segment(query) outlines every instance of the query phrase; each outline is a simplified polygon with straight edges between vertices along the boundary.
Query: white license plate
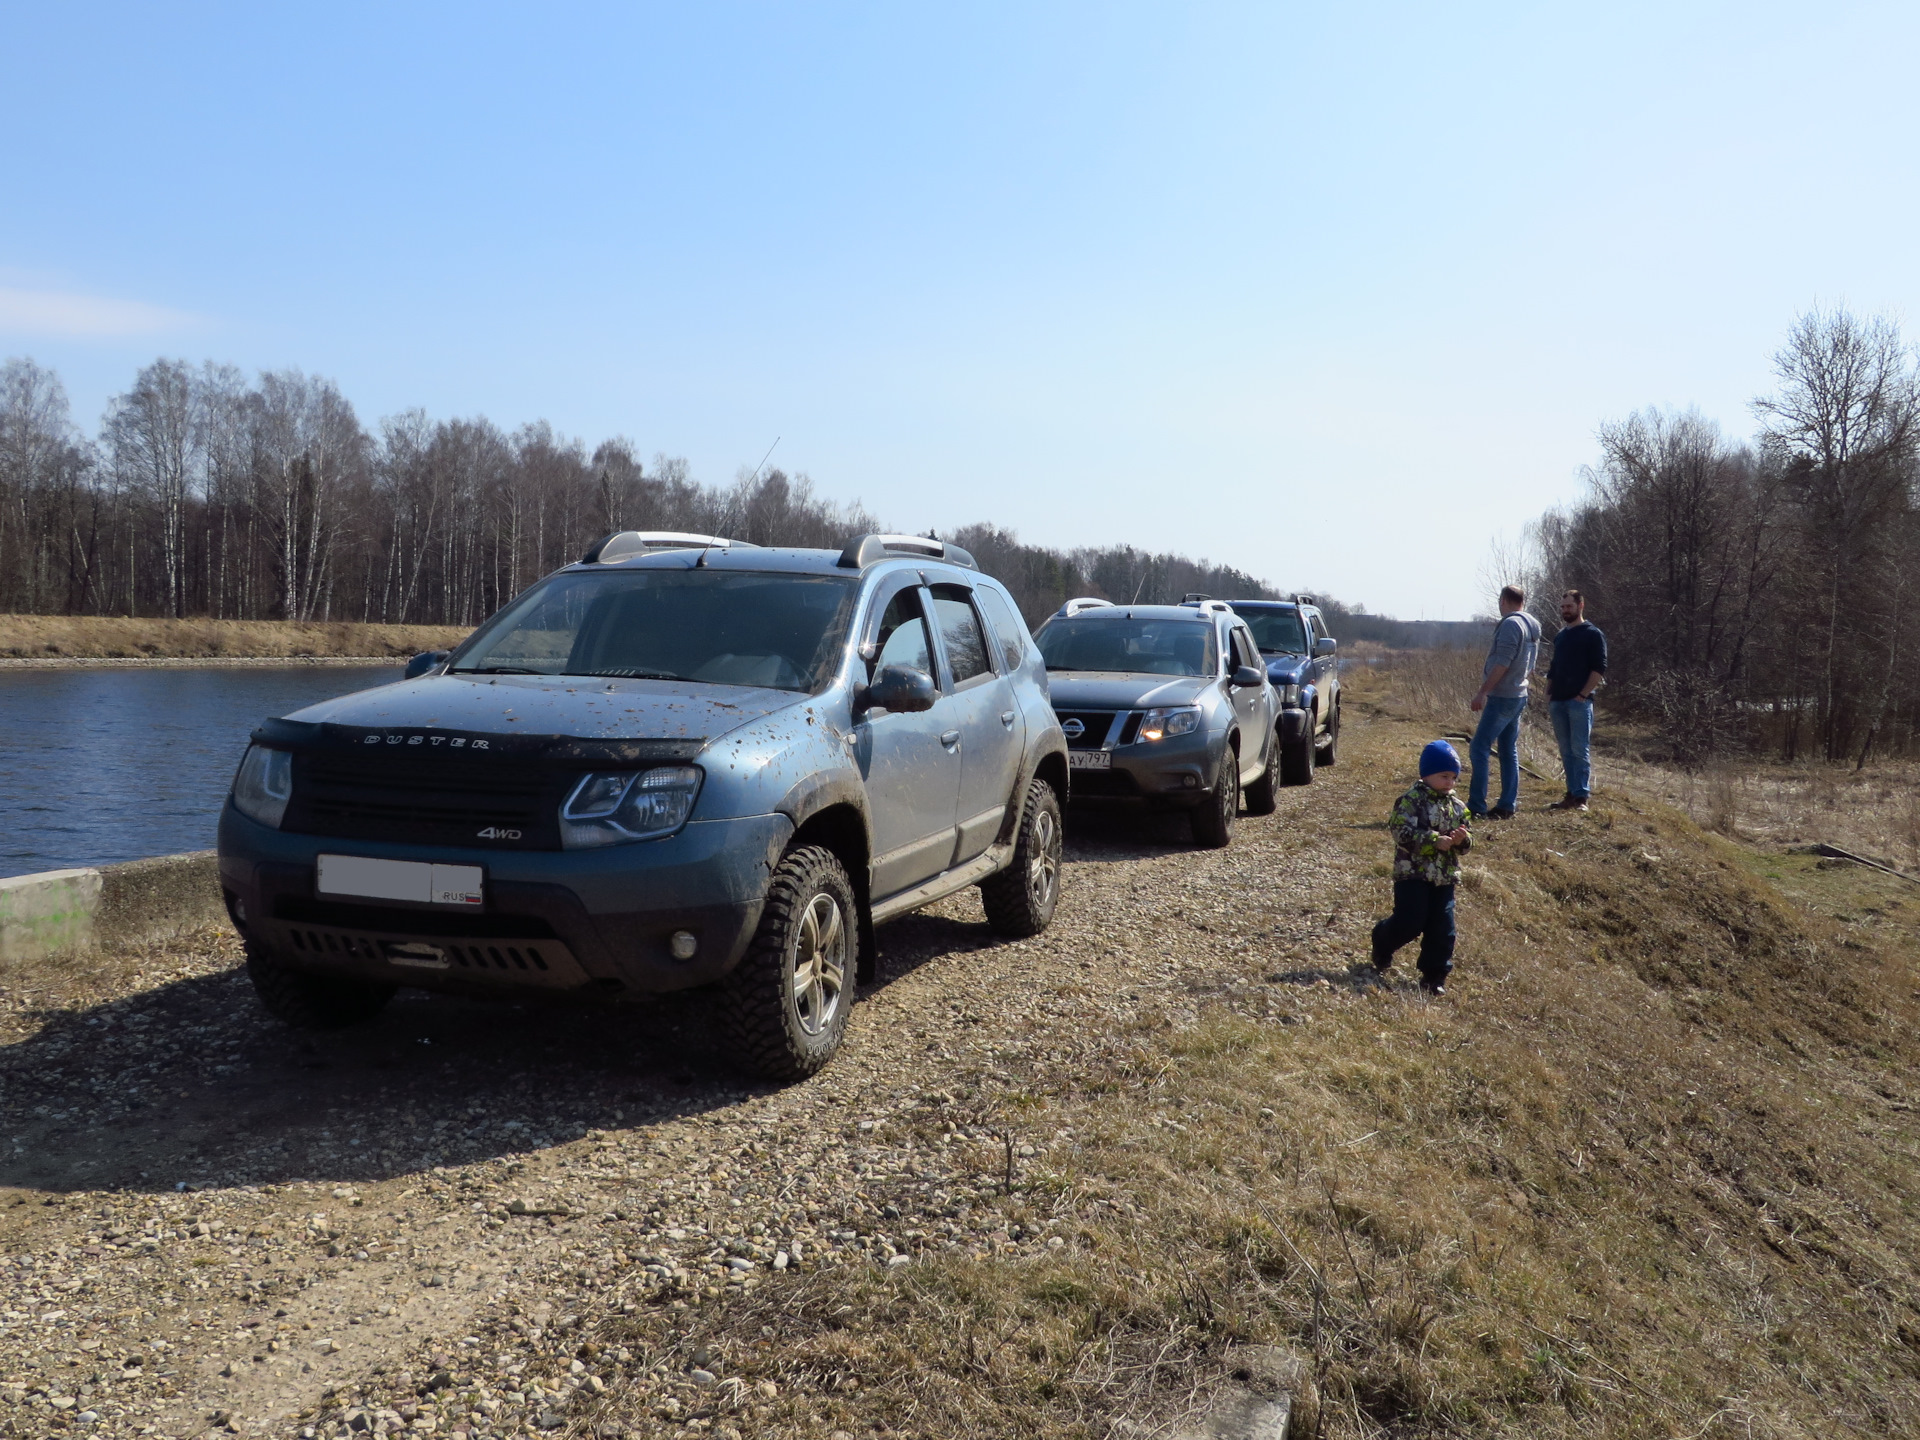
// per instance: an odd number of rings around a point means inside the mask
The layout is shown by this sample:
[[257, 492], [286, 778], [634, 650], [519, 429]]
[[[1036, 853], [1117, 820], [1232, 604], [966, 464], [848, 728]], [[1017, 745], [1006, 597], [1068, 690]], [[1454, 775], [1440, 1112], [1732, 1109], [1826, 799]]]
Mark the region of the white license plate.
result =
[[319, 856], [316, 888], [319, 893], [429, 904], [481, 907], [483, 903], [483, 869], [479, 866], [416, 862], [323, 854]]
[[1069, 769], [1092, 769], [1105, 770], [1111, 768], [1111, 753], [1104, 750], [1068, 750]]

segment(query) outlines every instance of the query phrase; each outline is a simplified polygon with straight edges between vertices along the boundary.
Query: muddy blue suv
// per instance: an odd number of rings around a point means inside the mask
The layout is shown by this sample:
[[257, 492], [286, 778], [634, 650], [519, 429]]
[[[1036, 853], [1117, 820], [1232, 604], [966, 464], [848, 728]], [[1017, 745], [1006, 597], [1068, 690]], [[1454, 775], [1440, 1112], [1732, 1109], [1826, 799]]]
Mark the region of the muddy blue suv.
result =
[[661, 550], [616, 535], [518, 597], [420, 677], [323, 703], [260, 726], [239, 768], [219, 826], [220, 878], [259, 996], [272, 1014], [297, 1026], [339, 1026], [372, 1016], [402, 984], [476, 994], [539, 991], [615, 999], [715, 984], [739, 1059], [770, 1079], [817, 1071], [839, 1046], [859, 977], [873, 974], [876, 924], [974, 884], [997, 932], [1029, 936], [1049, 924], [1058, 896], [1067, 753], [1037, 651], [1008, 593], [957, 547], [915, 537], [866, 535], [839, 552], [705, 544]]

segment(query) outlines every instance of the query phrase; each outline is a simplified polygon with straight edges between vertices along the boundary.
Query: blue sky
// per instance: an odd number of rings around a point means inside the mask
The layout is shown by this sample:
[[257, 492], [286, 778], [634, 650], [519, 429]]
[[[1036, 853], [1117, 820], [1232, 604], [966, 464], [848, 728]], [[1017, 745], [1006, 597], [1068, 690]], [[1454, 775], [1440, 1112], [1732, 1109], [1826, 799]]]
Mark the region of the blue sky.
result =
[[1739, 434], [1792, 316], [1817, 303], [1910, 317], [1915, 289], [1917, 9], [1887, 5], [1307, 6], [1279, 5], [55, 6], [0, 2], [0, 351], [57, 367], [84, 426], [158, 353], [331, 375], [369, 423], [402, 408], [550, 422], [591, 441], [617, 432], [725, 481], [781, 437], [774, 461], [911, 529], [989, 519], [1046, 544], [1131, 542], [1208, 556], [1400, 615], [1458, 619], [1480, 610], [1488, 542], [1576, 493], [1598, 423], [1644, 404], [1697, 404]]

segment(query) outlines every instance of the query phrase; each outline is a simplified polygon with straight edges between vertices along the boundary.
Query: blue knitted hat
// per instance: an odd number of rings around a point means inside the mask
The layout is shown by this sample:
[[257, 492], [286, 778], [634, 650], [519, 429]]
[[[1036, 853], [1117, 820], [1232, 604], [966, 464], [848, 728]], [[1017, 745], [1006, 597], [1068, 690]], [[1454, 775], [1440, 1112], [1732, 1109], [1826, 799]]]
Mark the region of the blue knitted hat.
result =
[[1457, 776], [1461, 770], [1458, 754], [1446, 740], [1436, 740], [1426, 745], [1421, 753], [1418, 773], [1422, 776], [1443, 772], [1452, 772]]

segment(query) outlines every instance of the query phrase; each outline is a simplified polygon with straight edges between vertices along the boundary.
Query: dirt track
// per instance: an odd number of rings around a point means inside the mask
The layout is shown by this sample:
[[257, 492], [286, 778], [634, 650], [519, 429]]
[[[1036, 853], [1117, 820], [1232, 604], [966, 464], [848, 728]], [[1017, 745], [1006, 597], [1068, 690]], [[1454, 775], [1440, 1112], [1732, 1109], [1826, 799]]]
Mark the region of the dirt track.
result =
[[[1245, 820], [1230, 851], [1195, 852], [1180, 820], [1074, 823], [1061, 913], [1047, 935], [1012, 944], [990, 935], [972, 892], [883, 929], [884, 975], [855, 1012], [846, 1051], [820, 1078], [782, 1091], [745, 1086], [710, 1060], [707, 1019], [699, 996], [619, 1013], [508, 1007], [405, 995], [368, 1028], [308, 1041], [267, 1020], [252, 999], [230, 938], [147, 957], [144, 968], [81, 1004], [17, 986], [4, 992], [0, 1087], [0, 1393], [0, 1432], [32, 1436], [68, 1426], [98, 1434], [329, 1433], [406, 1428], [483, 1436], [584, 1428], [600, 1386], [651, 1383], [606, 1354], [541, 1390], [528, 1370], [528, 1342], [620, 1305], [675, 1304], [822, 1265], [906, 1263], [929, 1247], [1015, 1253], [1067, 1242], [1042, 1231], [1011, 1233], [989, 1200], [1001, 1169], [1036, 1164], [1074, 1137], [1008, 1128], [999, 1079], [1040, 1065], [1098, 1068], [1104, 1040], [1141, 1011], [1178, 1019], [1212, 994], [1285, 1018], [1340, 999], [1374, 896], [1343, 847], [1326, 844], [1322, 827], [1351, 802], [1352, 771], [1334, 769], [1308, 790], [1284, 790], [1276, 817]], [[662, 1398], [659, 1423], [676, 1428], [676, 1401]]]

